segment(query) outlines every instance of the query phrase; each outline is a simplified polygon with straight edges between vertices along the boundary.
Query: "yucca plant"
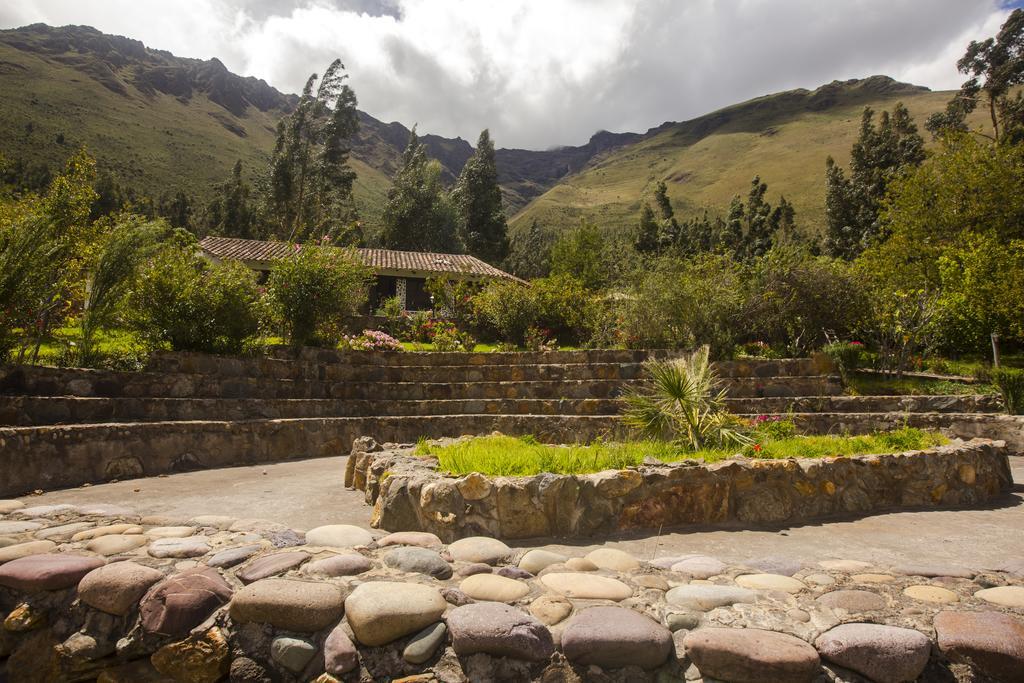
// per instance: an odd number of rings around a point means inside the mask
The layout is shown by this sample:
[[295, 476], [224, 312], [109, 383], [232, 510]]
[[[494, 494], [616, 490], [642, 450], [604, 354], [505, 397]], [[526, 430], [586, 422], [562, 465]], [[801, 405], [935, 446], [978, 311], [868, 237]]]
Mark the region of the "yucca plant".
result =
[[709, 360], [709, 346], [704, 346], [690, 355], [666, 361], [651, 359], [643, 366], [650, 379], [638, 388], [628, 390], [624, 397], [626, 407], [623, 414], [623, 422], [630, 428], [648, 438], [672, 440], [689, 449], [743, 447], [754, 441], [742, 431], [742, 422], [726, 410], [725, 391]]
[[1024, 369], [997, 367], [990, 370], [991, 381], [998, 387], [1008, 413], [1012, 415], [1024, 414]]

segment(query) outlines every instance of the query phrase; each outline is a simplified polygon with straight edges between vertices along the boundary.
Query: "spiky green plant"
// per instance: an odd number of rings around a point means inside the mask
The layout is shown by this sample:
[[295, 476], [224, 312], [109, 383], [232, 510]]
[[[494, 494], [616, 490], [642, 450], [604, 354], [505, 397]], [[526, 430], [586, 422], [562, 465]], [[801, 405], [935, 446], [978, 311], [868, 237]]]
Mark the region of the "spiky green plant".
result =
[[630, 428], [649, 438], [674, 440], [689, 449], [742, 447], [753, 442], [743, 431], [741, 421], [726, 410], [725, 391], [710, 362], [708, 346], [704, 346], [690, 355], [666, 361], [652, 359], [645, 362], [645, 371], [651, 380], [637, 388], [628, 390], [624, 397], [626, 406], [623, 415], [623, 422]]

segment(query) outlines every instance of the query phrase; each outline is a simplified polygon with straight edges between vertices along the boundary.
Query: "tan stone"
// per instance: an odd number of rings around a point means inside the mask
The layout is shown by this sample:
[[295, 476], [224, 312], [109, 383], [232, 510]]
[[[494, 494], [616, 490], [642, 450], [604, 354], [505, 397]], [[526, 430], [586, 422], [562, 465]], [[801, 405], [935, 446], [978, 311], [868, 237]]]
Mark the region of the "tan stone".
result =
[[196, 531], [195, 527], [187, 526], [164, 526], [153, 528], [147, 531], [146, 535], [153, 539], [170, 538], [184, 538], [192, 536]]
[[913, 599], [927, 602], [947, 604], [959, 601], [957, 594], [947, 589], [936, 586], [926, 585], [915, 585], [907, 587], [903, 590], [903, 594]]
[[974, 593], [975, 597], [990, 603], [1006, 607], [1017, 608], [1024, 608], [1024, 587], [1016, 586], [1000, 586], [981, 590]]
[[633, 582], [637, 585], [644, 588], [665, 591], [669, 590], [669, 584], [663, 577], [653, 574], [641, 574], [633, 577]]
[[599, 568], [620, 572], [628, 572], [640, 568], [640, 562], [633, 556], [620, 550], [609, 548], [599, 548], [587, 554], [586, 558]]
[[21, 633], [33, 630], [42, 627], [46, 622], [46, 616], [45, 611], [37, 609], [26, 603], [21, 603], [6, 617], [3, 623], [3, 628], [7, 631], [17, 633]]
[[610, 498], [622, 497], [633, 491], [643, 484], [643, 476], [636, 470], [617, 470], [600, 472], [589, 476], [594, 485], [601, 495]]
[[522, 581], [493, 574], [476, 574], [465, 578], [458, 587], [467, 595], [476, 600], [510, 603], [523, 597], [528, 594], [530, 590], [529, 585]]
[[456, 481], [455, 485], [465, 500], [473, 501], [483, 499], [490, 495], [493, 489], [491, 481], [485, 476], [479, 473], [473, 472]]
[[587, 599], [605, 599], [617, 601], [633, 596], [633, 589], [622, 582], [605, 576], [583, 573], [567, 572], [546, 574], [540, 580], [546, 587], [570, 598]]
[[0, 549], [0, 564], [32, 555], [48, 553], [57, 548], [56, 543], [46, 540], [41, 541], [33, 541], [7, 546]]
[[177, 681], [187, 681], [191, 683], [215, 683], [227, 674], [230, 663], [228, 642], [223, 632], [215, 626], [199, 636], [166, 645], [155, 652], [151, 657], [152, 664], [158, 671], [173, 678]]
[[872, 567], [871, 563], [853, 560], [840, 560], [823, 560], [818, 563], [822, 568], [830, 571], [853, 572], [863, 571]]
[[586, 572], [595, 571], [599, 568], [590, 559], [575, 557], [566, 561], [565, 564], [566, 569], [575, 572]]
[[565, 597], [558, 595], [542, 595], [531, 603], [528, 608], [529, 612], [536, 618], [546, 625], [551, 626], [561, 622], [571, 614], [573, 609], [572, 603]]
[[958, 477], [963, 483], [969, 486], [974, 484], [976, 480], [976, 470], [972, 465], [964, 463], [958, 466]]
[[4, 514], [9, 513], [24, 507], [24, 503], [17, 500], [0, 500], [0, 514]]
[[366, 646], [377, 647], [418, 631], [438, 621], [448, 605], [438, 590], [421, 584], [386, 582], [371, 582], [359, 585], [346, 600], [344, 607], [345, 617], [357, 640]]
[[139, 535], [118, 535], [101, 536], [89, 541], [85, 546], [87, 550], [101, 555], [108, 556], [114, 555], [131, 551], [147, 544], [148, 542], [148, 537]]

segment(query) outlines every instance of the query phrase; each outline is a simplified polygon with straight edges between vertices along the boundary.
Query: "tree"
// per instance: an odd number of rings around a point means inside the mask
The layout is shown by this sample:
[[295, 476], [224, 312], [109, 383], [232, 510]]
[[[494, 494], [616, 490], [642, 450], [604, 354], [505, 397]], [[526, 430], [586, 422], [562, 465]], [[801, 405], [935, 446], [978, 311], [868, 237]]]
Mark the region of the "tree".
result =
[[414, 127], [403, 155], [402, 164], [389, 191], [382, 218], [382, 230], [380, 241], [385, 248], [448, 253], [462, 253], [462, 245], [458, 237], [456, 217], [441, 182], [441, 168], [438, 162], [427, 158], [425, 148], [417, 135]]
[[189, 229], [192, 224], [192, 202], [189, 196], [183, 190], [178, 190], [173, 196], [165, 195], [162, 196], [157, 207], [157, 214], [167, 220], [173, 228], [180, 228]]
[[578, 227], [563, 234], [553, 246], [551, 252], [551, 275], [567, 275], [579, 280], [588, 289], [595, 291], [605, 288], [613, 281], [614, 275], [608, 242], [599, 228], [593, 224], [582, 221]]
[[1024, 10], [1014, 9], [996, 36], [982, 41], [971, 41], [964, 55], [957, 63], [958, 70], [969, 77], [942, 113], [933, 114], [925, 126], [936, 135], [948, 130], [967, 131], [966, 117], [982, 104], [988, 107], [995, 142], [1019, 140], [1024, 134], [1024, 105], [1019, 92], [1011, 97], [1011, 90], [1024, 82]]
[[863, 111], [859, 136], [851, 151], [850, 173], [848, 177], [830, 156], [826, 162], [826, 226], [825, 249], [829, 255], [849, 260], [855, 257], [881, 236], [882, 228], [879, 218], [880, 203], [892, 181], [925, 161], [924, 143], [909, 113], [902, 103], [897, 103], [892, 113], [882, 112], [877, 127], [874, 122], [874, 112], [869, 106]]
[[452, 191], [452, 199], [458, 218], [458, 232], [467, 252], [493, 264], [501, 263], [509, 254], [509, 241], [507, 233], [507, 222], [504, 211], [496, 167], [494, 146], [490, 138], [489, 131], [485, 129], [480, 134], [475, 152], [465, 164]]
[[638, 226], [638, 230], [636, 238], [634, 242], [634, 248], [640, 253], [647, 255], [653, 254], [659, 251], [661, 246], [660, 233], [660, 226], [650, 205], [645, 202], [642, 207]]
[[118, 306], [127, 295], [134, 283], [137, 272], [145, 259], [156, 251], [169, 232], [167, 225], [161, 221], [145, 221], [135, 216], [127, 215], [121, 217], [103, 237], [101, 245], [89, 267], [88, 284], [80, 324], [81, 330], [78, 360], [84, 367], [90, 367], [96, 361], [95, 335], [99, 328], [110, 323]]
[[551, 240], [542, 230], [536, 218], [533, 218], [526, 232], [519, 232], [512, 240], [511, 254], [508, 261], [511, 272], [522, 278], [531, 279], [546, 276], [550, 271], [550, 262]]
[[[795, 212], [792, 205], [782, 196], [777, 207], [773, 207], [765, 198], [768, 186], [756, 175], [752, 180], [745, 204], [739, 195], [734, 196], [730, 204], [726, 220], [713, 225], [705, 212], [703, 219], [693, 222], [680, 231], [688, 240], [700, 246], [709, 238], [717, 250], [743, 260], [749, 260], [766, 254], [780, 238], [778, 233], [791, 234], [794, 228]], [[684, 250], [689, 253], [701, 253], [699, 249], [691, 248]]]
[[295, 110], [279, 122], [271, 169], [269, 206], [275, 233], [291, 241], [326, 236], [334, 240], [344, 239], [344, 234], [356, 221], [355, 207], [352, 199], [352, 185], [356, 174], [348, 167], [349, 142], [358, 130], [357, 100], [353, 91], [345, 82], [347, 76], [340, 60], [334, 60], [320, 79], [315, 73], [308, 79]]
[[661, 219], [661, 224], [659, 234], [659, 241], [661, 246], [665, 247], [673, 245], [678, 242], [680, 235], [680, 229], [677, 221], [674, 215], [674, 211], [667, 193], [667, 187], [665, 181], [659, 181], [656, 187], [655, 194], [655, 202], [658, 207]]
[[231, 178], [217, 187], [218, 195], [212, 200], [207, 209], [206, 220], [208, 230], [219, 235], [253, 239], [260, 236], [258, 211], [251, 198], [252, 189], [242, 176], [242, 163], [239, 159], [233, 167]]

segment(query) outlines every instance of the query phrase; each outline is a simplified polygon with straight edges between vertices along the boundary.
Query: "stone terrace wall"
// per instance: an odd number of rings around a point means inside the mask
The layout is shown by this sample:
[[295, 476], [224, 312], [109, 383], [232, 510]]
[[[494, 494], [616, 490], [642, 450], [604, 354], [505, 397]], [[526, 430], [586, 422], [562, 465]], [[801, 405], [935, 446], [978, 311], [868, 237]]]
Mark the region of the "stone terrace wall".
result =
[[[919, 452], [846, 458], [783, 460], [734, 459], [705, 466], [693, 460], [584, 475], [541, 474], [533, 477], [486, 477], [477, 473], [457, 478], [436, 472], [437, 459], [412, 456], [409, 451], [356, 452], [350, 457], [346, 484], [366, 491], [366, 500], [374, 505], [372, 525], [394, 531], [429, 531], [447, 540], [479, 534], [508, 539], [569, 536], [582, 537], [638, 529], [653, 529], [689, 524], [765, 524], [802, 522], [835, 514], [862, 514], [894, 508], [978, 505], [1008, 492], [1012, 482], [1004, 443], [979, 439]], [[360, 440], [357, 450], [368, 443]]]

